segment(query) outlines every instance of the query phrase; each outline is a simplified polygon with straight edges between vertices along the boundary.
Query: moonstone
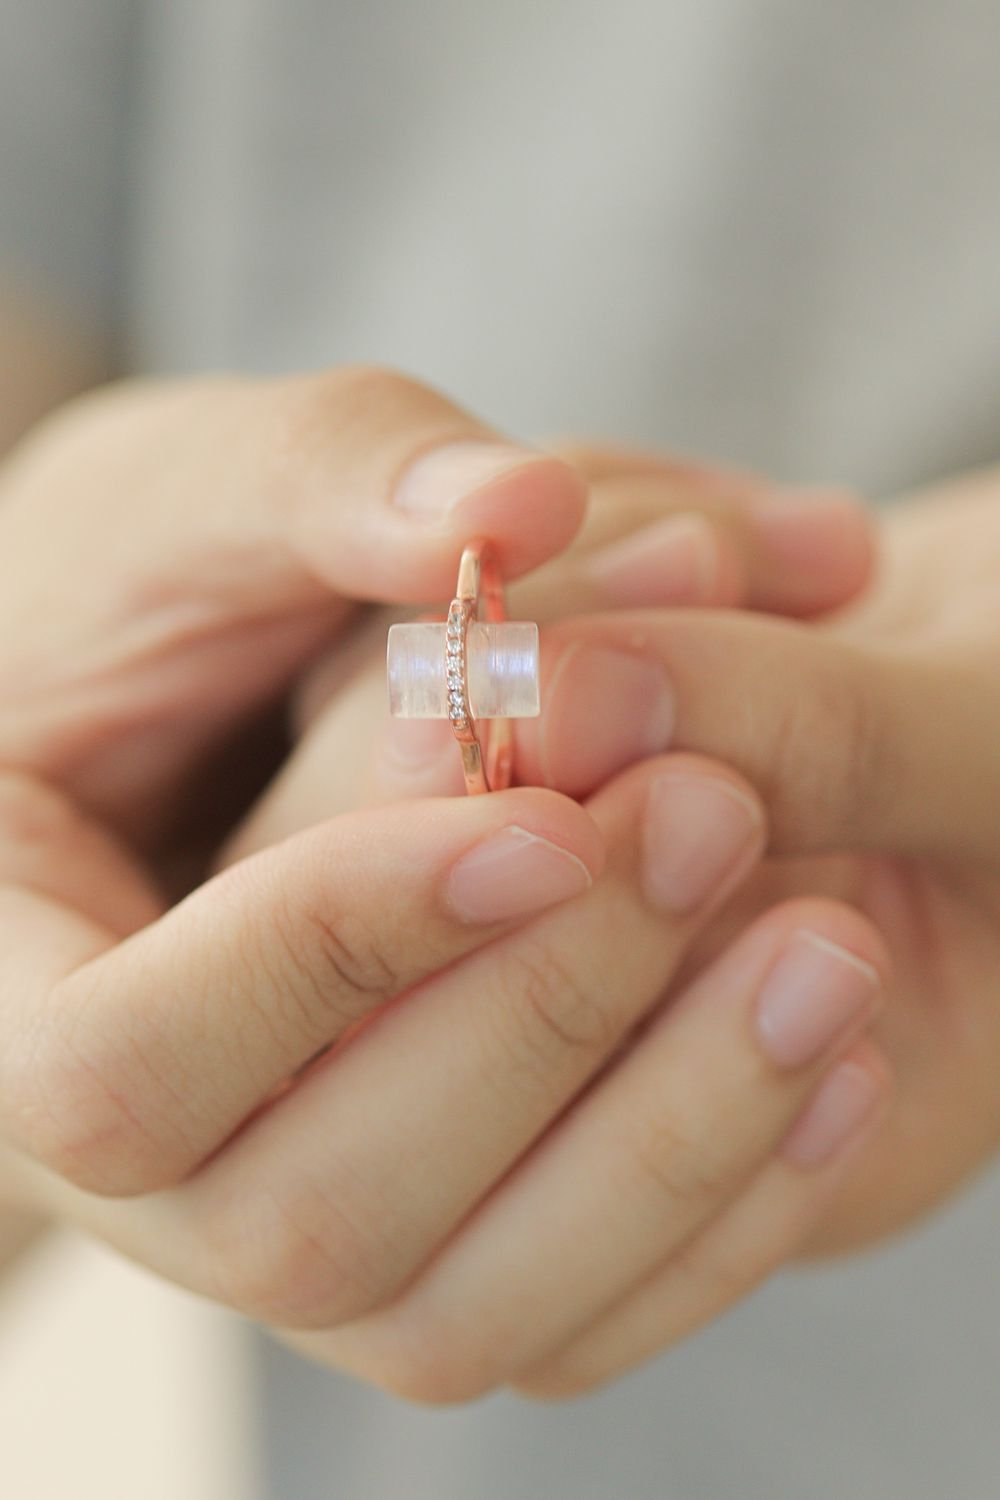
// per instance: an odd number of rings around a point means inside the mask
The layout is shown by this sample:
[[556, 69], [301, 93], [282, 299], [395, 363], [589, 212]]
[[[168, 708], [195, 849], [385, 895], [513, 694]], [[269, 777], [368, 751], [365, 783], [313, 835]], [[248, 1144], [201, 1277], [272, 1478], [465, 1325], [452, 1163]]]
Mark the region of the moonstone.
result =
[[[528, 622], [474, 623], [468, 627], [468, 684], [470, 708], [475, 719], [534, 717], [540, 712], [538, 625]], [[391, 625], [388, 636], [387, 663], [390, 709], [393, 716], [413, 718], [447, 718], [449, 707], [449, 686], [446, 679], [446, 626], [444, 622], [417, 622]]]

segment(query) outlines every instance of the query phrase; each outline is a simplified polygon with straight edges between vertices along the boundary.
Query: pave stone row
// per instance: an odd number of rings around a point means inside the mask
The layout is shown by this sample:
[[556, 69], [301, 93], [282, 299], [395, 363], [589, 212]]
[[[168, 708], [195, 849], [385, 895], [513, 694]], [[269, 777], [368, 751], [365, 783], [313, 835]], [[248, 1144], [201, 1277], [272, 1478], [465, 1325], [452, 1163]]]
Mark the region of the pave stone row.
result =
[[465, 639], [469, 621], [469, 608], [460, 601], [453, 601], [450, 607], [446, 629], [446, 680], [448, 700], [448, 716], [453, 728], [460, 731], [468, 727], [470, 712], [467, 695]]

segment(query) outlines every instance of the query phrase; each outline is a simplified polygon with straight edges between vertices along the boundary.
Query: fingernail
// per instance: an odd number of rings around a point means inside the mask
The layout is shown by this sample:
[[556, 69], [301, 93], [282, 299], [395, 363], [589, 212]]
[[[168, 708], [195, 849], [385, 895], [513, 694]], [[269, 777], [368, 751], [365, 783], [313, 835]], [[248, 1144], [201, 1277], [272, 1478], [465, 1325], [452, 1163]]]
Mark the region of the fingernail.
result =
[[880, 979], [874, 967], [851, 952], [817, 934], [804, 930], [796, 933], [771, 970], [759, 994], [756, 1016], [757, 1034], [767, 1055], [781, 1067], [798, 1067], [812, 1061], [863, 1018], [874, 1014], [880, 998]]
[[452, 868], [446, 890], [451, 907], [461, 920], [471, 923], [489, 923], [507, 921], [532, 914], [584, 892], [593, 882], [585, 864], [575, 855], [553, 843], [514, 824], [493, 835], [472, 848]]
[[636, 654], [603, 647], [592, 647], [578, 641], [570, 644], [556, 663], [548, 683], [547, 702], [540, 746], [541, 767], [545, 783], [575, 795], [591, 789], [632, 762], [663, 751], [669, 744], [675, 721], [674, 694], [661, 664]]
[[719, 568], [718, 551], [713, 530], [705, 519], [696, 515], [681, 514], [667, 517], [593, 553], [585, 563], [585, 571], [604, 593], [609, 603], [620, 607], [702, 603], [715, 597]]
[[883, 1084], [869, 1069], [851, 1061], [844, 1061], [836, 1066], [824, 1080], [815, 1096], [784, 1141], [780, 1154], [787, 1160], [800, 1167], [814, 1168], [827, 1164], [858, 1136], [864, 1126], [872, 1124], [880, 1106], [887, 1102]]
[[648, 790], [643, 829], [642, 881], [646, 897], [656, 908], [678, 916], [692, 911], [736, 882], [742, 872], [749, 868], [763, 841], [764, 825], [759, 807], [736, 787], [720, 779], [672, 772], [655, 777]]
[[863, 508], [855, 495], [843, 489], [802, 487], [771, 493], [750, 502], [749, 509], [757, 531], [761, 534], [773, 553], [791, 563], [805, 565], [812, 559], [842, 545], [846, 532], [852, 536], [857, 532], [863, 517]]
[[509, 472], [513, 472], [539, 456], [531, 450], [489, 441], [465, 440], [434, 449], [419, 457], [406, 471], [398, 484], [394, 498], [396, 504], [416, 517], [428, 521], [440, 521], [462, 500]]

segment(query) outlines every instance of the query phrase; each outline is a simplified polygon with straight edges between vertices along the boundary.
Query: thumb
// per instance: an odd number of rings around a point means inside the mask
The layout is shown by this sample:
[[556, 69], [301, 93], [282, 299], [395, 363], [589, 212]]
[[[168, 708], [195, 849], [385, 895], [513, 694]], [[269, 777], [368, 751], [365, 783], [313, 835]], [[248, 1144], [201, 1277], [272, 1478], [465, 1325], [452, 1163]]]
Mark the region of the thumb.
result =
[[562, 550], [577, 529], [584, 509], [584, 485], [568, 464], [505, 441], [435, 392], [381, 369], [350, 369], [324, 375], [273, 381], [209, 381], [117, 389], [82, 401], [42, 427], [8, 465], [0, 492], [0, 630], [6, 646], [0, 670], [0, 762], [46, 776], [111, 815], [163, 788], [250, 709], [274, 696], [359, 600], [448, 602], [463, 545], [479, 532], [491, 535], [507, 576], [515, 576]]
[[542, 716], [516, 722], [516, 777], [583, 796], [625, 764], [650, 752], [650, 727], [655, 719], [659, 748], [672, 747], [709, 754], [731, 764], [758, 788], [768, 805], [773, 847], [784, 853], [831, 851], [851, 847], [996, 860], [1000, 841], [992, 811], [1000, 804], [1000, 693], [989, 665], [939, 649], [878, 649], [805, 626], [738, 613], [687, 611], [592, 617], [552, 628], [542, 639]]

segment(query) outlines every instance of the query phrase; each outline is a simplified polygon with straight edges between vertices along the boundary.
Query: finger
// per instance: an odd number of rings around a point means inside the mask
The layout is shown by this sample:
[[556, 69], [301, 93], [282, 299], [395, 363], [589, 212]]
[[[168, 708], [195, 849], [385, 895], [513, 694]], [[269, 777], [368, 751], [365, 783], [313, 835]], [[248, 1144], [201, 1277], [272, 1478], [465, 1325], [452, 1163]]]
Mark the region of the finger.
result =
[[[78, 792], [103, 811], [155, 801], [150, 788], [196, 756], [252, 706], [269, 700], [332, 631], [350, 599], [439, 602], [452, 596], [461, 547], [478, 533], [491, 537], [508, 578], [537, 565], [567, 544], [583, 517], [584, 487], [574, 471], [556, 459], [502, 440], [445, 398], [400, 376], [377, 370], [350, 370], [288, 381], [199, 383], [113, 393], [83, 403], [40, 433], [7, 468], [0, 514], [0, 620], [6, 645], [0, 677], [0, 756], [8, 765], [27, 768]], [[37, 613], [38, 592], [72, 599], [74, 608]], [[27, 573], [16, 560], [30, 554], [47, 560], [43, 571]]]
[[[576, 468], [589, 489], [585, 519], [569, 547], [548, 564], [513, 582], [509, 590], [518, 612], [542, 623], [585, 610], [584, 596], [595, 609], [593, 586], [581, 582], [579, 577], [583, 556], [596, 553], [654, 522], [679, 517], [685, 530], [689, 521], [703, 519], [697, 509], [724, 496], [729, 503], [767, 497], [775, 488], [757, 477], [681, 460], [670, 460], [636, 450], [565, 442], [547, 450]], [[299, 733], [310, 725], [344, 681], [344, 655], [349, 659], [348, 675], [353, 675], [351, 644], [324, 653], [301, 678], [294, 700], [295, 725]], [[684, 545], [679, 559], [670, 548], [666, 571], [653, 604], [685, 602], [692, 592], [690, 552]], [[388, 611], [370, 623], [383, 633], [396, 616]], [[635, 476], [643, 479], [656, 476], [656, 486], [630, 483]], [[811, 516], [823, 506], [808, 505], [807, 514]]]
[[396, 996], [521, 919], [587, 888], [602, 861], [602, 840], [589, 815], [568, 800], [528, 790], [343, 818], [233, 867], [121, 945], [56, 904], [17, 889], [5, 893], [4, 914], [19, 943], [7, 953], [0, 1053], [0, 1109], [8, 1138], [51, 1169], [96, 1193], [144, 1193], [182, 1178], [302, 1065]]
[[[795, 614], [834, 607], [856, 592], [868, 577], [871, 560], [870, 525], [855, 501], [835, 495], [806, 502], [772, 494], [729, 512], [717, 501], [714, 511], [685, 511], [659, 520], [590, 554], [579, 549], [524, 582], [514, 597], [513, 613], [520, 618], [569, 616], [587, 609], [619, 610], [641, 605], [736, 605]], [[571, 665], [573, 625], [543, 644], [542, 719], [517, 724], [516, 772], [521, 780], [559, 786], [574, 795], [583, 795], [630, 761], [666, 749], [674, 730], [675, 696], [659, 665], [631, 647], [623, 627], [613, 632], [625, 647], [605, 654], [584, 653]], [[373, 758], [372, 795], [380, 801], [406, 796], [447, 794], [460, 786], [446, 724], [388, 720], [383, 711], [384, 726]], [[730, 751], [691, 741], [690, 745], [730, 759]], [[592, 514], [600, 513], [600, 484], [592, 489]]]
[[[872, 523], [856, 500], [840, 491], [781, 492], [752, 477], [607, 449], [564, 448], [589, 483], [590, 495], [585, 523], [570, 550], [516, 584], [510, 591], [511, 616], [547, 623], [583, 611], [670, 605], [738, 605], [805, 615], [831, 609], [856, 594], [869, 577], [872, 559]], [[271, 829], [303, 826], [320, 811], [329, 814], [362, 801], [460, 793], [463, 785], [448, 724], [431, 721], [390, 721], [385, 713], [382, 654], [377, 643], [386, 626], [377, 618], [362, 636], [371, 653], [367, 665], [341, 647], [327, 653], [307, 674], [298, 698], [297, 724], [307, 734], [278, 782], [271, 786], [240, 835], [240, 845], [269, 838]], [[357, 722], [386, 721], [371, 762], [358, 763]], [[357, 774], [333, 787], [321, 767], [335, 759], [338, 765], [357, 765]]]
[[[524, 931], [524, 943], [494, 942], [477, 960], [470, 954], [352, 1036], [350, 1044], [323, 1057], [184, 1184], [128, 1204], [99, 1198], [49, 1174], [36, 1175], [33, 1196], [180, 1282], [271, 1321], [312, 1327], [377, 1300], [431, 1250], [603, 1061], [655, 995], [690, 935], [758, 856], [763, 836], [757, 803], [726, 770], [680, 758], [668, 767], [639, 768], [595, 799], [591, 811], [614, 855], [607, 872], [558, 924], [543, 916]], [[634, 851], [640, 819], [647, 853], [637, 877]], [[502, 803], [506, 794], [473, 803]]]
[[762, 792], [769, 809], [773, 848], [789, 852], [818, 852], [850, 846], [995, 859], [996, 829], [983, 811], [1000, 803], [1000, 762], [993, 749], [1000, 736], [1000, 696], [993, 690], [991, 665], [940, 644], [909, 652], [895, 647], [873, 648], [831, 633], [745, 615], [709, 612], [673, 612], [591, 617], [551, 628], [542, 641], [542, 713], [538, 719], [515, 721], [516, 777], [580, 796], [631, 761], [667, 745], [705, 753], [733, 765]]
[[659, 995], [694, 934], [759, 858], [764, 832], [758, 805], [746, 788], [722, 768], [682, 757], [637, 768], [594, 798], [589, 807], [609, 850], [608, 865], [591, 892], [444, 971], [329, 1058], [186, 1185], [192, 1221], [208, 1225], [216, 1263], [234, 1266], [226, 1299], [269, 1322], [306, 1328], [329, 1328], [387, 1303], [600, 1068]]
[[769, 913], [673, 1004], [656, 1016], [624, 1058], [583, 1095], [489, 1198], [395, 1304], [338, 1332], [337, 1344], [357, 1373], [383, 1384], [390, 1368], [425, 1400], [467, 1400], [541, 1361], [640, 1284], [733, 1200], [773, 1154], [831, 1064], [871, 1021], [877, 1006], [884, 949], [868, 923], [846, 908], [801, 900]]
[[[594, 554], [596, 576], [586, 571], [575, 599], [568, 594], [559, 613], [681, 603], [732, 605], [739, 603], [783, 613], [813, 615], [842, 605], [865, 585], [872, 567], [873, 523], [853, 494], [833, 487], [780, 487], [758, 474], [692, 457], [576, 440], [551, 443], [548, 449], [577, 468], [588, 484], [591, 496], [585, 523], [568, 554], [516, 587], [515, 596], [545, 613], [545, 598], [560, 599], [559, 578], [569, 577], [581, 554]], [[620, 552], [616, 544], [643, 530], [643, 540]], [[676, 529], [659, 523], [675, 519], [681, 523]], [[553, 580], [552, 590], [535, 586]]]
[[545, 1399], [579, 1396], [595, 1389], [671, 1347], [748, 1295], [795, 1256], [807, 1236], [831, 1209], [858, 1150], [864, 1147], [884, 1118], [890, 1101], [891, 1082], [884, 1054], [866, 1038], [833, 1067], [780, 1148], [731, 1207], [723, 1212], [621, 1301], [531, 1369], [521, 1370], [510, 1383], [520, 1394]]
[[814, 489], [790, 490], [720, 481], [696, 483], [670, 470], [609, 475], [591, 482], [587, 521], [572, 550], [518, 584], [511, 592], [512, 610], [518, 617], [548, 620], [571, 614], [612, 609], [679, 605], [741, 607], [804, 617], [830, 612], [856, 596], [870, 579], [873, 563], [873, 522], [857, 499], [846, 491]]

